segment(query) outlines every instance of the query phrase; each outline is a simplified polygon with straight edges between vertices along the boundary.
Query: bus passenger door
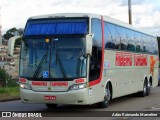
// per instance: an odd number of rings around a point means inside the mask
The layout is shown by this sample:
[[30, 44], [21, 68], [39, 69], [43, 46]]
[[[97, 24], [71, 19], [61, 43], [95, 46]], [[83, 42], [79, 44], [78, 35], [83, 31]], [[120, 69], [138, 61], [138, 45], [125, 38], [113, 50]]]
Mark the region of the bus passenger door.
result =
[[102, 55], [100, 54], [102, 54], [101, 50], [99, 50], [97, 46], [93, 46], [92, 49], [92, 56], [90, 57], [89, 68], [89, 81], [90, 85], [89, 90], [89, 98], [90, 104], [96, 103], [97, 102], [102, 101], [102, 98], [104, 98], [104, 94], [103, 90], [104, 91], [102, 87], [101, 88], [102, 84], [101, 86], [102, 83], [97, 82], [100, 81], [100, 74], [102, 74], [101, 71]]

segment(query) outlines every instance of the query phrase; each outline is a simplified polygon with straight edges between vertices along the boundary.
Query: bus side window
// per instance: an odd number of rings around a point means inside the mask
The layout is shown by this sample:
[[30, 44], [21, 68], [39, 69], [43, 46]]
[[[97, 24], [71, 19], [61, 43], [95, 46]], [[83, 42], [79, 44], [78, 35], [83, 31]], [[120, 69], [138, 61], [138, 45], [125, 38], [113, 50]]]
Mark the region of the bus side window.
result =
[[125, 30], [124, 28], [120, 26], [116, 26], [117, 38], [118, 40], [119, 38], [120, 44], [120, 49], [123, 50], [127, 50], [127, 42]]
[[154, 54], [154, 44], [155, 44], [151, 36], [145, 35], [146, 47], [146, 53]]
[[140, 34], [141, 36], [141, 34], [137, 32], [134, 32], [134, 36], [136, 44], [136, 52], [140, 52], [140, 48], [141, 44], [140, 42], [141, 38]]
[[151, 36], [148, 36], [148, 41], [149, 49], [149, 53], [153, 54], [154, 52], [154, 48], [153, 50], [154, 46], [154, 41], [153, 41]]
[[145, 39], [145, 35], [143, 33], [141, 36], [141, 48], [143, 53], [146, 53], [147, 41]]
[[127, 29], [126, 28], [127, 42], [128, 40], [127, 50], [130, 51], [135, 51], [135, 46], [134, 35], [134, 31]]
[[90, 70], [95, 69], [97, 69], [98, 65], [98, 48], [97, 44], [95, 40], [93, 40], [93, 42], [92, 53], [93, 53], [90, 59]]
[[153, 49], [153, 53], [156, 55], [158, 55], [158, 43], [157, 38], [152, 37], [152, 40], [154, 44]]
[[89, 81], [97, 80], [100, 76], [100, 70], [102, 59], [102, 32], [101, 25], [101, 21], [102, 20], [98, 19], [93, 18], [92, 21], [91, 32], [94, 34], [92, 48], [92, 55], [90, 59], [90, 64], [89, 77]]
[[105, 41], [105, 48], [108, 48], [115, 49], [115, 34], [114, 25], [113, 25], [109, 23], [106, 23], [105, 21], [104, 27]]

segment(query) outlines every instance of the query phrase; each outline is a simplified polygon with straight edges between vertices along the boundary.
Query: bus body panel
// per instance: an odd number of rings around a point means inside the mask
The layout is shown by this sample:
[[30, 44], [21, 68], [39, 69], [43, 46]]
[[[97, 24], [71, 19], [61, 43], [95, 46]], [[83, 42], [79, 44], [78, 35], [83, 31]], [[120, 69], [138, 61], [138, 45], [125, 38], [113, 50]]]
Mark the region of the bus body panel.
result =
[[[105, 53], [104, 62], [106, 65], [106, 69], [104, 69], [103, 80], [104, 81], [108, 80], [109, 79], [111, 81], [113, 90], [113, 95], [112, 97], [114, 98], [126, 95], [133, 93], [135, 93], [143, 90], [143, 86], [145, 78], [146, 77], [147, 77], [149, 81], [150, 75], [150, 61], [148, 58], [148, 65], [146, 66], [134, 66], [134, 60], [132, 55], [132, 66], [117, 66], [115, 65], [116, 61], [116, 52], [120, 52], [119, 51], [109, 50], [105, 50]], [[158, 62], [157, 60], [154, 70], [154, 76], [152, 79], [153, 83], [152, 85], [153, 87], [157, 86], [157, 73], [158, 71], [157, 66]], [[147, 55], [148, 57], [149, 59], [151, 55]], [[154, 56], [155, 60], [157, 57], [158, 56]], [[125, 53], [127, 52], [122, 52]]]
[[[88, 93], [88, 88], [84, 88], [86, 89], [76, 90], [75, 90], [64, 92], [37, 92], [32, 90], [20, 89], [21, 95], [21, 100], [26, 103], [44, 103], [61, 104], [69, 104], [84, 105], [89, 104]], [[53, 97], [54, 95], [55, 99], [45, 99], [45, 97]]]
[[77, 84], [82, 83], [80, 84], [85, 83], [87, 82], [85, 78], [78, 78], [80, 79], [76, 79], [72, 81], [34, 81], [28, 80], [26, 83], [31, 86], [32, 90], [38, 92], [67, 92], [70, 88], [71, 86]]

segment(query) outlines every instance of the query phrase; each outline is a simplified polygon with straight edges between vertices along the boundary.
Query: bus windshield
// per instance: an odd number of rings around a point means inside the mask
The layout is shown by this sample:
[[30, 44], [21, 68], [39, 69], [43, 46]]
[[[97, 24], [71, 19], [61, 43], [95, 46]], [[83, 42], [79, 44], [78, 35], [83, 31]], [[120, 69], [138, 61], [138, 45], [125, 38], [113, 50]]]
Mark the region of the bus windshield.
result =
[[57, 79], [78, 78], [87, 76], [86, 75], [86, 58], [84, 57], [85, 45], [85, 37], [66, 37], [60, 38], [62, 37], [58, 38], [52, 38], [47, 40], [45, 39], [36, 39], [38, 38], [30, 39], [24, 39], [22, 43], [21, 49], [20, 66], [20, 77], [23, 77], [33, 79], [50, 79], [54, 80], [54, 78]]

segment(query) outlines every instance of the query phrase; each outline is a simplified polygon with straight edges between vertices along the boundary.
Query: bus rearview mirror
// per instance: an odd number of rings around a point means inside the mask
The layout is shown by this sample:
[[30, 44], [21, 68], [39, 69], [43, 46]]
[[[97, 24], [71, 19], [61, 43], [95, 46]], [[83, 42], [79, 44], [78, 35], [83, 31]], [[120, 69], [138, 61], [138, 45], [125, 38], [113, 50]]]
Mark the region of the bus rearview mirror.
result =
[[92, 53], [92, 39], [94, 35], [95, 34], [87, 34], [86, 37], [86, 55], [91, 55]]

